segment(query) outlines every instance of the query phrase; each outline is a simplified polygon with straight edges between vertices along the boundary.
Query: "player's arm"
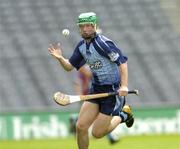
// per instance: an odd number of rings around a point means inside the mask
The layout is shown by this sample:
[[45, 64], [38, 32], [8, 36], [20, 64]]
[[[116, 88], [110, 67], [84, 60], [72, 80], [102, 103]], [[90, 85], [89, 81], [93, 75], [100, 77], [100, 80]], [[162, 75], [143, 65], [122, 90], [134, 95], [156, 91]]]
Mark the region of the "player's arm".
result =
[[119, 67], [120, 76], [121, 76], [120, 84], [120, 88], [119, 92], [120, 96], [126, 96], [128, 93], [128, 67], [127, 62], [128, 58], [122, 54], [122, 52], [112, 41], [108, 41], [107, 40], [106, 45], [109, 45], [105, 48], [107, 48], [109, 52], [110, 50], [109, 54], [108, 54], [111, 60], [112, 61], [116, 63]]
[[121, 75], [120, 90], [119, 89], [120, 93], [118, 93], [122, 96], [126, 96], [128, 92], [128, 69], [127, 62], [123, 63], [119, 65], [119, 70]]
[[56, 46], [50, 45], [48, 49], [50, 54], [55, 58], [56, 58], [63, 68], [67, 71], [71, 71], [73, 68], [73, 67], [69, 61], [69, 60], [63, 57], [62, 55], [62, 51], [60, 47], [60, 45]]
[[70, 71], [74, 68], [71, 64], [68, 59], [67, 59], [62, 56], [61, 56], [58, 58], [57, 59], [59, 62], [63, 67], [66, 71]]

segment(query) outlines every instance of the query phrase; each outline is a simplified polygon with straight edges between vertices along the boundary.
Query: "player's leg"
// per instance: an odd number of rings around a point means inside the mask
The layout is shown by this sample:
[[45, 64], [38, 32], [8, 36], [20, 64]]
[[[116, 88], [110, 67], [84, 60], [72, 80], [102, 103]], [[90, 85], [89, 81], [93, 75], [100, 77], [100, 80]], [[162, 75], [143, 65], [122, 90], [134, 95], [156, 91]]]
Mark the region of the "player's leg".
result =
[[[123, 106], [122, 112], [126, 114], [127, 114], [127, 119], [123, 119], [125, 120], [121, 122], [125, 122], [125, 123], [128, 128], [132, 127], [132, 126], [134, 122], [134, 118], [133, 113], [130, 106], [128, 105], [124, 105], [126, 106]], [[121, 114], [121, 113], [120, 112], [120, 114]]]
[[132, 112], [129, 106], [126, 106], [126, 108], [123, 107], [125, 103], [125, 97], [115, 96], [113, 97], [108, 97], [105, 99], [100, 100], [100, 113], [95, 121], [93, 128], [93, 135], [98, 138], [102, 137], [113, 130], [118, 124], [125, 122], [127, 126], [127, 127], [131, 127], [133, 125], [134, 119], [132, 115]]
[[121, 114], [120, 115], [123, 113], [124, 117], [122, 119], [122, 116], [114, 116], [113, 117], [102, 113], [99, 113], [99, 114], [93, 125], [92, 134], [94, 137], [99, 138], [103, 137], [104, 136], [110, 132], [115, 128], [118, 127], [116, 126], [123, 122], [126, 122], [127, 127], [131, 127], [133, 124], [134, 120], [134, 118], [132, 123], [132, 120], [131, 113], [125, 113], [130, 111], [121, 111]]
[[[113, 131], [108, 134], [107, 137], [107, 138], [111, 144], [112, 144], [116, 143], [120, 141], [120, 137], [121, 135], [119, 129], [115, 129], [117, 128], [113, 129], [113, 128], [114, 127], [110, 126], [109, 130], [110, 132], [112, 128], [113, 130]], [[128, 118], [125, 122], [127, 127], [131, 127], [133, 125], [134, 121], [134, 120], [133, 116], [132, 111], [129, 105], [124, 105], [122, 110], [123, 112], [128, 113]], [[111, 122], [112, 123], [116, 123], [117, 119], [116, 121], [116, 116], [114, 116]]]
[[111, 132], [117, 125], [121, 123], [125, 123], [127, 127], [132, 127], [133, 123], [134, 123], [134, 119], [132, 111], [129, 105], [124, 105], [122, 109], [122, 110], [119, 111], [119, 115], [117, 116], [113, 116], [112, 121], [111, 119], [111, 124], [109, 126], [109, 132]]
[[89, 102], [84, 102], [81, 108], [78, 119], [76, 126], [77, 137], [77, 141], [79, 149], [88, 149], [89, 143], [88, 130], [89, 128], [96, 118], [99, 112], [99, 108], [98, 104], [93, 103]]
[[93, 125], [92, 134], [94, 137], [99, 138], [103, 137], [104, 136], [117, 126], [121, 121], [121, 118], [118, 116], [114, 116], [117, 118], [113, 118], [112, 116], [101, 113], [100, 113], [95, 121]]

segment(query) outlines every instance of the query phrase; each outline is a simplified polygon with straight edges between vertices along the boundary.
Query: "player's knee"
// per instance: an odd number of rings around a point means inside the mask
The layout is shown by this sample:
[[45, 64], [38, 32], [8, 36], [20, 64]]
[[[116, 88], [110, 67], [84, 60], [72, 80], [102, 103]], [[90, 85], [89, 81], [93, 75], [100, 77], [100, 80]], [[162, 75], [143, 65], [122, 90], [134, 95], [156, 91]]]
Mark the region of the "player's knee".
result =
[[85, 124], [78, 121], [77, 120], [76, 126], [76, 130], [77, 132], [82, 131], [87, 131], [88, 129], [88, 128]]
[[105, 136], [105, 133], [99, 130], [97, 130], [93, 129], [92, 132], [92, 136], [94, 136], [96, 138], [101, 138]]

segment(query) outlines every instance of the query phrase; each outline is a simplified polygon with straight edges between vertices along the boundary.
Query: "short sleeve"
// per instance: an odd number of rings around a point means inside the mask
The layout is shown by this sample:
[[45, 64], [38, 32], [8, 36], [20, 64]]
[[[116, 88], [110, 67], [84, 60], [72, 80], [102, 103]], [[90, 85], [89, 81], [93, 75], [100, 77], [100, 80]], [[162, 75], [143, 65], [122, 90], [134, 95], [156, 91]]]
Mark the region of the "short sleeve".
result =
[[112, 52], [108, 53], [109, 58], [110, 56], [111, 61], [113, 61], [118, 65], [119, 65], [126, 62], [128, 59], [128, 57], [124, 55], [123, 54], [121, 50], [111, 41], [106, 41], [107, 46], [108, 44], [109, 50], [110, 51]]
[[102, 51], [104, 51], [108, 56], [111, 61], [117, 63], [115, 64], [119, 65], [126, 62], [128, 60], [127, 56], [123, 55], [122, 51], [117, 47], [113, 41], [104, 36], [101, 35], [97, 36], [96, 41], [96, 42]]
[[69, 60], [69, 61], [73, 67], [75, 67], [78, 71], [79, 68], [85, 64], [85, 61], [82, 55], [79, 50], [79, 48], [80, 42], [76, 47], [72, 55]]

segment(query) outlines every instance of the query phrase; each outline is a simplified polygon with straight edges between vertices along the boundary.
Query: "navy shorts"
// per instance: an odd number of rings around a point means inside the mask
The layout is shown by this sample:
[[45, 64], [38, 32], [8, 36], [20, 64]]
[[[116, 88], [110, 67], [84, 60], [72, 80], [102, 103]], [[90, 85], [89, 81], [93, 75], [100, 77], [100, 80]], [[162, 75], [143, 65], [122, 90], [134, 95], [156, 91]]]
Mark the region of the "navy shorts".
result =
[[[87, 101], [90, 102], [95, 103], [99, 105], [99, 109], [100, 113], [102, 113], [108, 115], [114, 116], [119, 115], [119, 113], [122, 109], [125, 104], [125, 97], [120, 96], [116, 95], [117, 96], [114, 96], [102, 98], [90, 100]], [[90, 91], [90, 94], [101, 93], [117, 91], [119, 88], [119, 84], [109, 85], [95, 85], [93, 84]]]

